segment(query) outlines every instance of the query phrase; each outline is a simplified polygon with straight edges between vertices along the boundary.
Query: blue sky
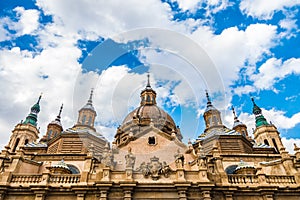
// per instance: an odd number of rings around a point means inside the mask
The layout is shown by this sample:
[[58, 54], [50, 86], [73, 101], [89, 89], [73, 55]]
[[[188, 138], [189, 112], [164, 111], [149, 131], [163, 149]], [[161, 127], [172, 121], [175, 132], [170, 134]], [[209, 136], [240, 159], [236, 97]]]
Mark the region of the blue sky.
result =
[[127, 113], [139, 105], [139, 93], [145, 87], [147, 70], [151, 75], [151, 84], [158, 94], [158, 104], [170, 113], [181, 129], [185, 141], [195, 139], [205, 129], [202, 115], [206, 105], [205, 90], [209, 91], [214, 105], [222, 112], [223, 122], [230, 129], [233, 123], [233, 117], [229, 107], [234, 106], [239, 117], [248, 127], [250, 135], [254, 126], [251, 97], [255, 98], [257, 104], [261, 107], [266, 118], [278, 127], [285, 144], [290, 151], [293, 143], [300, 145], [300, 88], [300, 36], [299, 32], [300, 20], [300, 0], [275, 1], [271, 3], [267, 0], [243, 0], [239, 1], [221, 0], [197, 0], [193, 1], [177, 0], [134, 0], [109, 2], [76, 0], [31, 1], [1, 0], [0, 5], [0, 86], [1, 93], [0, 102], [0, 124], [3, 137], [1, 148], [8, 142], [11, 130], [20, 121], [25, 118], [40, 92], [44, 92], [39, 119], [41, 135], [45, 133], [46, 126], [57, 115], [61, 102], [65, 105], [62, 120], [65, 129], [71, 127], [76, 122], [78, 109], [87, 101], [90, 88], [95, 88], [94, 104], [98, 113], [96, 124], [98, 130], [112, 142], [116, 127], [120, 124]]

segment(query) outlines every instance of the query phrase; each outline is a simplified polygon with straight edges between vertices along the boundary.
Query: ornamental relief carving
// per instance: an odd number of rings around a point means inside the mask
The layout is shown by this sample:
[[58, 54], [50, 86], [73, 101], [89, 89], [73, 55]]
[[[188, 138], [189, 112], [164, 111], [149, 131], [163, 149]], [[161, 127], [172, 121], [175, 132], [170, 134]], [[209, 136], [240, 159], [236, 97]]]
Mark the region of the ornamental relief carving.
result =
[[140, 167], [136, 170], [142, 172], [145, 178], [150, 177], [154, 180], [158, 180], [161, 176], [168, 177], [171, 170], [169, 166], [165, 161], [163, 163], [159, 162], [159, 158], [155, 157], [150, 158], [150, 162], [149, 162], [146, 164], [145, 162], [141, 163]]

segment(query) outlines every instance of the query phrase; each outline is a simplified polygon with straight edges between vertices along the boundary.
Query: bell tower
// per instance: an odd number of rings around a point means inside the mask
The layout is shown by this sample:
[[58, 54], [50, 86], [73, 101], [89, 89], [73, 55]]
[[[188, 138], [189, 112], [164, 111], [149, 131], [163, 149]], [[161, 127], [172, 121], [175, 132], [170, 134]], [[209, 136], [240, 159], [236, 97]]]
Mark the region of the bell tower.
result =
[[238, 132], [245, 137], [248, 138], [247, 126], [243, 123], [240, 121], [239, 120], [236, 114], [234, 107], [232, 105], [232, 110], [234, 117], [234, 122], [233, 127], [232, 129]]
[[63, 131], [63, 128], [61, 122], [61, 115], [63, 107], [63, 103], [60, 108], [59, 113], [56, 118], [56, 119], [49, 123], [47, 127], [47, 131], [45, 136], [41, 139], [41, 142], [47, 142]]
[[25, 145], [28, 143], [36, 141], [38, 138], [39, 131], [37, 127], [37, 116], [40, 111], [40, 106], [39, 104], [41, 99], [41, 95], [40, 95], [36, 104], [33, 105], [30, 112], [24, 121], [25, 122], [22, 121], [18, 124], [17, 124], [12, 132], [12, 134], [8, 145], [7, 148], [14, 152], [20, 148], [20, 147]]
[[218, 110], [213, 106], [208, 93], [206, 90], [207, 105], [206, 109], [204, 113], [204, 118], [206, 126], [206, 128], [204, 132], [206, 132], [213, 128], [221, 128], [225, 127], [222, 123], [221, 115], [219, 110]]
[[278, 153], [284, 150], [286, 150], [285, 149], [282, 143], [281, 138], [277, 129], [273, 124], [269, 124], [263, 115], [262, 112], [261, 108], [257, 106], [253, 98], [252, 97], [253, 107], [253, 114], [255, 115], [256, 127], [255, 131], [254, 132], [254, 140], [258, 143], [266, 144], [267, 145], [275, 148]]
[[73, 127], [78, 128], [89, 128], [95, 131], [94, 125], [95, 119], [97, 115], [92, 103], [93, 91], [93, 89], [91, 89], [90, 96], [86, 105], [82, 107], [79, 111], [78, 119], [76, 125]]

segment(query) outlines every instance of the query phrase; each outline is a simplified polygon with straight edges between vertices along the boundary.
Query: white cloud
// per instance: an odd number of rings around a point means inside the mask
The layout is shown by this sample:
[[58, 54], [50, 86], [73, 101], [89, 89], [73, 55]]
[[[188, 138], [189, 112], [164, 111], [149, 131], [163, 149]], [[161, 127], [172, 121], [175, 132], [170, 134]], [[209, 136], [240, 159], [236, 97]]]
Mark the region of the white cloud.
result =
[[294, 153], [294, 144], [296, 144], [299, 148], [300, 144], [300, 139], [296, 138], [288, 138], [290, 139], [283, 137], [282, 140], [282, 142], [287, 151], [292, 154]]
[[191, 36], [195, 41], [199, 43], [203, 46], [205, 50], [212, 59], [222, 77], [225, 90], [229, 90], [229, 86], [238, 79], [239, 71], [244, 67], [245, 61], [252, 65], [262, 59], [264, 54], [269, 54], [269, 49], [275, 45], [274, 42], [277, 36], [276, 33], [276, 26], [263, 24], [251, 24], [244, 30], [240, 30], [236, 27], [228, 28], [222, 31], [221, 35], [215, 35], [211, 32], [205, 28], [199, 27]]
[[254, 82], [254, 86], [257, 88], [262, 89], [275, 89], [274, 84], [283, 79], [287, 76], [291, 74], [299, 74], [300, 72], [299, 63], [300, 65], [300, 59], [292, 58], [287, 60], [283, 62], [281, 59], [271, 58], [259, 67], [259, 71], [257, 74], [253, 74], [250, 78]]
[[[39, 11], [34, 9], [30, 9], [26, 10], [22, 7], [17, 7], [12, 10], [17, 13], [16, 14], [16, 21], [6, 17], [0, 19], [1, 24], [0, 29], [0, 41], [7, 40], [17, 36], [21, 36], [27, 34], [34, 34], [37, 30], [39, 27]], [[15, 35], [10, 33], [5, 29], [9, 29], [11, 31], [16, 31]]]
[[13, 24], [13, 29], [17, 31], [18, 32], [17, 35], [32, 34], [38, 28], [39, 24], [38, 19], [39, 21], [39, 11], [38, 11], [34, 9], [30, 9], [26, 10], [22, 7], [17, 7], [13, 10], [17, 12], [17, 18], [19, 18], [18, 22]]
[[[285, 32], [282, 32], [280, 35], [280, 37], [290, 39], [291, 37], [295, 37], [296, 36], [295, 32], [298, 28], [297, 23], [296, 25], [297, 21], [298, 20], [288, 19], [282, 19], [284, 20], [280, 20], [279, 25], [282, 29], [285, 29]], [[298, 31], [296, 31], [296, 32], [300, 32]]]
[[300, 112], [294, 114], [290, 117], [285, 116], [286, 112], [285, 111], [277, 110], [273, 108], [270, 110], [264, 110], [263, 108], [263, 114], [267, 120], [272, 121], [273, 124], [279, 129], [290, 129], [294, 127], [298, 124], [300, 123]]
[[133, 29], [147, 27], [169, 27], [171, 23], [170, 23], [169, 18], [171, 18], [170, 9], [168, 4], [153, 0], [143, 0], [145, 1], [134, 0], [122, 1], [122, 0], [102, 2], [103, 1], [80, 1], [68, 0], [64, 1], [56, 0], [50, 1], [38, 0], [37, 4], [46, 14], [54, 16], [55, 23], [61, 24], [65, 32], [78, 32], [88, 38], [98, 36], [107, 37], [111, 37], [116, 34]]
[[192, 13], [196, 12], [199, 7], [205, 5], [207, 6], [203, 9], [205, 9], [207, 13], [205, 14], [209, 15], [211, 13], [215, 13], [228, 7], [231, 4], [227, 1], [229, 0], [175, 0], [172, 2], [177, 2], [180, 9], [184, 11], [188, 11]]
[[242, 0], [240, 4], [240, 8], [242, 12], [243, 12], [249, 16], [255, 17], [261, 19], [271, 19], [275, 12], [280, 10], [284, 10], [286, 8], [292, 7], [300, 4], [300, 0], [284, 0], [286, 1], [280, 0], [274, 0], [271, 2], [268, 0]]

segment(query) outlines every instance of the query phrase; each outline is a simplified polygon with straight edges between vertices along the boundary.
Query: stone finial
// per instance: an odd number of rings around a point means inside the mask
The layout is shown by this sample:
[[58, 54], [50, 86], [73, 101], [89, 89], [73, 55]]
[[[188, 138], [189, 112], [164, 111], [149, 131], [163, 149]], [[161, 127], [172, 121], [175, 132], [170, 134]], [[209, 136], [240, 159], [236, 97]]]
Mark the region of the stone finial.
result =
[[296, 152], [300, 151], [300, 148], [296, 145], [298, 144], [294, 143], [294, 151]]

